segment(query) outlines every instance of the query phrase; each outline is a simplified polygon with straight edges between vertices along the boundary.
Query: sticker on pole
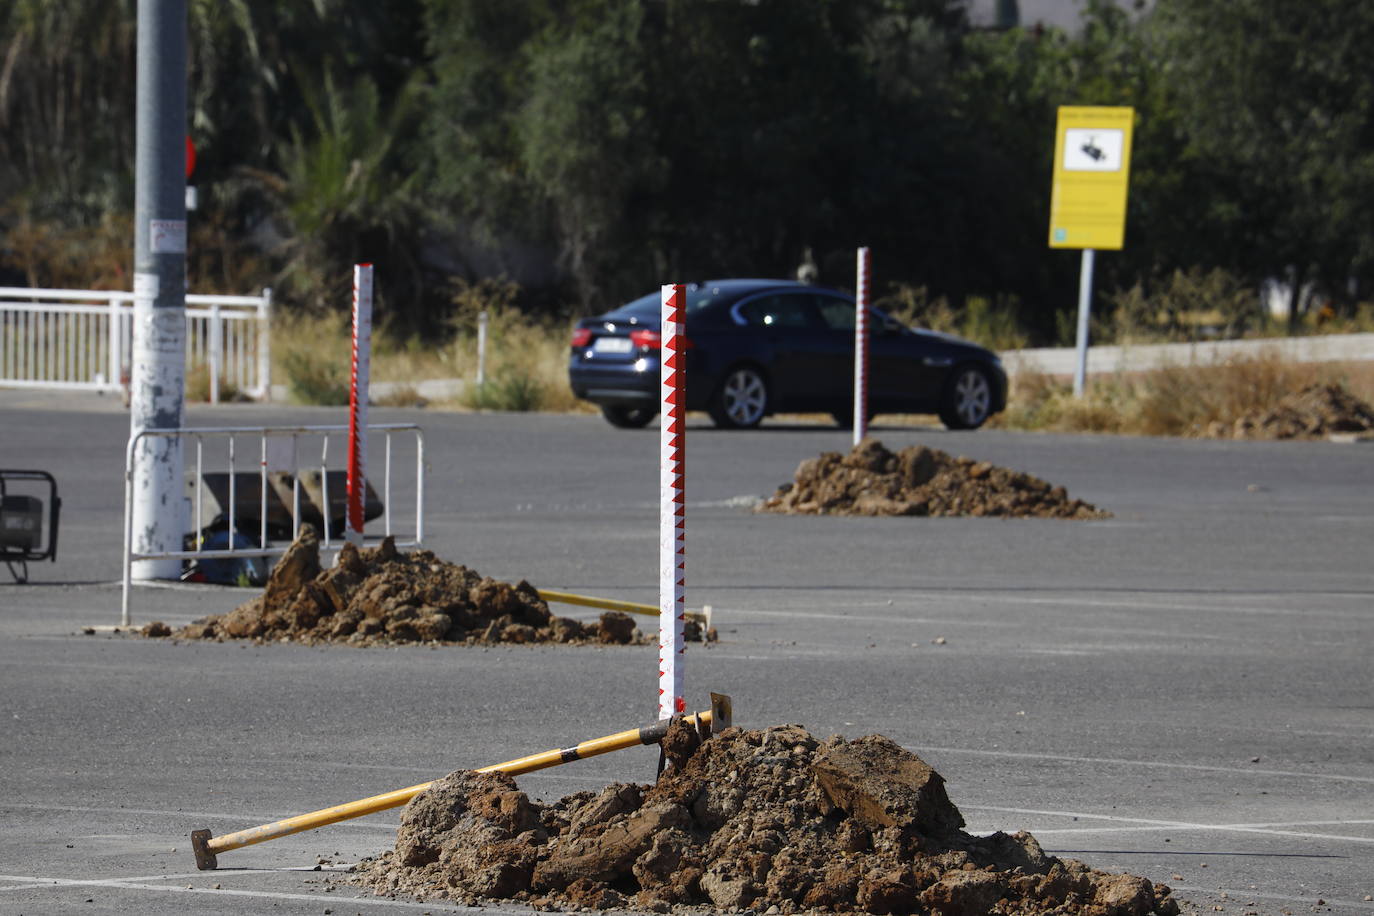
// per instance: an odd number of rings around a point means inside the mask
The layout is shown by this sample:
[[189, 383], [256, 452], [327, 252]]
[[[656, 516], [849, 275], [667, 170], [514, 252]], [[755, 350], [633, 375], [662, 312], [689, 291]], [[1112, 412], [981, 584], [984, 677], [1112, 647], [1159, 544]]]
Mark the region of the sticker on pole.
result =
[[149, 221], [149, 247], [152, 254], [185, 254], [187, 249], [187, 229], [185, 220], [159, 220], [155, 219]]

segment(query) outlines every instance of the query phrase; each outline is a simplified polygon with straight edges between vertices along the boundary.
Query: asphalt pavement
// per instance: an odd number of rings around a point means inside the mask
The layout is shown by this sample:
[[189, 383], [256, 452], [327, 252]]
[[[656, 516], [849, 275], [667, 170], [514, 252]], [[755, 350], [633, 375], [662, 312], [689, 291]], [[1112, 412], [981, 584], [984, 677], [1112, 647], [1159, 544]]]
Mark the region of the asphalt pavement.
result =
[[[815, 518], [755, 515], [748, 508], [820, 451], [847, 449], [849, 434], [818, 423], [769, 421], [758, 432], [721, 432], [692, 415], [687, 428], [687, 604], [711, 605], [722, 641], [687, 652], [688, 706], [705, 708], [709, 690], [732, 694], [739, 725], [803, 724], [819, 735], [883, 733], [924, 756], [945, 778], [972, 831], [1029, 829], [1049, 852], [1164, 882], [1204, 913], [1374, 913], [1374, 444], [1256, 443], [1011, 433], [876, 423], [871, 432], [893, 449], [915, 442], [1036, 474], [1115, 514], [1109, 521]], [[51, 471], [64, 499], [58, 562], [30, 565], [28, 584], [0, 583], [0, 913], [133, 912], [448, 912], [462, 909], [374, 897], [326, 882], [327, 873], [390, 847], [399, 815], [396, 810], [225, 854], [215, 872], [196, 871], [187, 835], [199, 827], [222, 833], [651, 722], [657, 673], [654, 647], [355, 648], [179, 643], [117, 635], [127, 413], [112, 398], [0, 390], [0, 467]], [[654, 604], [657, 600], [658, 432], [614, 430], [596, 416], [476, 414], [373, 408], [372, 422], [417, 422], [425, 428], [425, 545], [495, 578]], [[641, 748], [521, 777], [522, 788], [542, 800], [620, 780], [650, 781], [657, 755]], [[177, 624], [231, 609], [253, 593], [243, 588], [136, 587], [132, 619]], [[188, 409], [187, 426], [344, 423], [342, 409], [201, 405]]]

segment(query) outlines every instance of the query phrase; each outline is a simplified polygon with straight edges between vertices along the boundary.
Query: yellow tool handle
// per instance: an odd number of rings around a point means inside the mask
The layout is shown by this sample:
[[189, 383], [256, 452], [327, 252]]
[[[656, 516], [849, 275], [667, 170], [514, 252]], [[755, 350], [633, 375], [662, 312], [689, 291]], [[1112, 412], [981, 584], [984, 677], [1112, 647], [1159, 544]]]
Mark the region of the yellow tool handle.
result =
[[[647, 616], [659, 616], [661, 609], [652, 605], [542, 589], [536, 589], [538, 595], [547, 603], [560, 603], [591, 607]], [[701, 612], [686, 612], [687, 618], [706, 623], [706, 615]]]
[[[216, 837], [208, 830], [193, 831], [191, 838], [197, 866], [201, 871], [217, 868], [216, 854], [401, 806], [435, 784], [436, 779], [424, 783]], [[670, 720], [663, 720], [655, 724], [585, 741], [571, 747], [551, 750], [482, 768], [475, 772], [500, 772], [519, 775], [630, 747], [655, 743], [663, 738]], [[732, 716], [730, 697], [712, 693], [712, 709], [686, 716], [688, 723], [711, 725], [713, 733], [729, 726]]]

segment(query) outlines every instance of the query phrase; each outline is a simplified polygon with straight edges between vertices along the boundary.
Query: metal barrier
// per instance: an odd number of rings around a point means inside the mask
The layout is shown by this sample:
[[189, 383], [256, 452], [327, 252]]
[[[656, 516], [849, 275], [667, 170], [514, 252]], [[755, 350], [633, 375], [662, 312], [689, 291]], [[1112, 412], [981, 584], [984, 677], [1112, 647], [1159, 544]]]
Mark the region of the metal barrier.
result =
[[[281, 556], [288, 546], [271, 546], [271, 537], [295, 539], [304, 520], [318, 525], [323, 550], [338, 550], [343, 546], [345, 493], [342, 468], [329, 468], [330, 437], [347, 438], [347, 425], [281, 427], [211, 427], [164, 430], [143, 429], [133, 432], [126, 447], [124, 540], [122, 572], [121, 626], [129, 626], [133, 563], [141, 560], [174, 559], [199, 561]], [[195, 442], [194, 474], [189, 483], [192, 546], [184, 550], [137, 554], [133, 548], [133, 497], [134, 463], [142, 440], [154, 437]], [[373, 499], [375, 491], [369, 493], [369, 518], [382, 518], [382, 536], [393, 536], [393, 494], [406, 495], [405, 488], [414, 489], [413, 536], [396, 540], [396, 547], [416, 548], [423, 545], [424, 435], [416, 424], [379, 424], [368, 426], [370, 447], [381, 449], [381, 464], [369, 460], [368, 467], [382, 467], [380, 500]], [[393, 481], [393, 438], [405, 433], [414, 442], [415, 476], [413, 482]], [[222, 443], [227, 472], [206, 473], [206, 441]], [[206, 549], [203, 534], [208, 529], [221, 527], [229, 533], [227, 548]], [[296, 460], [303, 440], [306, 445], [319, 441], [319, 465], [305, 466]], [[256, 525], [256, 545], [240, 546], [235, 543], [245, 520]], [[246, 459], [238, 455], [238, 441], [256, 438], [256, 452]], [[256, 488], [247, 501], [239, 500], [239, 487]], [[347, 461], [346, 442], [334, 450], [339, 461]], [[249, 463], [255, 470], [240, 472], [237, 468]]]
[[[117, 392], [125, 389], [133, 326], [134, 296], [129, 292], [0, 287], [0, 386]], [[188, 367], [204, 366], [209, 376], [209, 401], [218, 403], [222, 386], [228, 384], [257, 400], [270, 398], [270, 327], [271, 289], [258, 296], [186, 295], [186, 355]]]

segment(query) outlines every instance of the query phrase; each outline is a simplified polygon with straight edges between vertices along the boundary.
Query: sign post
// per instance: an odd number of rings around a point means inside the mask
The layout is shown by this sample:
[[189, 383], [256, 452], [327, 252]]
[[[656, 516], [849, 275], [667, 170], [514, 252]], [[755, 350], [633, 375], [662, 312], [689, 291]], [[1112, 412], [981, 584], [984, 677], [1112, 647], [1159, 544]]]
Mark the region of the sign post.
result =
[[[130, 355], [130, 435], [144, 429], [176, 429], [182, 425], [185, 383], [185, 307], [187, 230], [182, 162], [186, 132], [187, 12], [185, 0], [139, 0], [137, 7], [137, 38], [135, 139], [135, 192], [132, 351]], [[175, 437], [151, 436], [140, 439], [132, 478], [133, 550], [143, 554], [167, 554], [181, 549], [186, 527], [181, 439]], [[181, 560], [163, 558], [135, 562], [132, 577], [141, 580], [179, 578]], [[110, 368], [117, 379], [123, 368], [115, 361]]]
[[1079, 293], [1074, 394], [1081, 397], [1085, 383], [1094, 252], [1098, 249], [1120, 250], [1123, 246], [1134, 111], [1129, 107], [1098, 107], [1062, 106], [1058, 111], [1051, 205], [1049, 247], [1083, 249]]
[[662, 403], [660, 430], [660, 474], [659, 601], [660, 611], [659, 644], [658, 712], [660, 720], [685, 713], [683, 666], [685, 647], [685, 506], [684, 498], [685, 414], [685, 286], [664, 284], [661, 291], [662, 320], [661, 324], [662, 356], [660, 372]]

